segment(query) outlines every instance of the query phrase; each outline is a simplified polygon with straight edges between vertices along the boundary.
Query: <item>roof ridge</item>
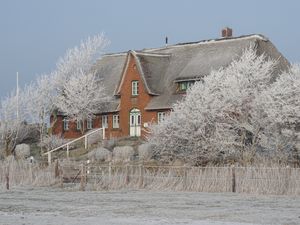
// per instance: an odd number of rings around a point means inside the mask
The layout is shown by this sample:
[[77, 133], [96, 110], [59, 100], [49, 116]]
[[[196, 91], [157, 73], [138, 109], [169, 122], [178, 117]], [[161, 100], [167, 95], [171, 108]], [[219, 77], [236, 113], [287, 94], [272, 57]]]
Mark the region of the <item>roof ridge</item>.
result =
[[136, 55], [152, 56], [155, 57], [169, 57], [172, 55], [169, 53], [153, 53], [149, 52], [135, 51]]
[[269, 41], [269, 39], [265, 36], [261, 34], [251, 34], [247, 35], [243, 35], [235, 37], [229, 37], [213, 39], [207, 39], [199, 41], [189, 42], [184, 42], [171, 45], [166, 46], [168, 47], [149, 48], [148, 49], [146, 48], [141, 51], [148, 52], [160, 50], [168, 48], [179, 47], [181, 47], [189, 45], [196, 45], [205, 44], [218, 43], [230, 41], [234, 41], [240, 39], [245, 39], [256, 38], [265, 41]]
[[166, 53], [151, 53], [151, 51], [155, 51], [164, 49], [169, 48], [177, 47], [181, 47], [189, 45], [198, 45], [203, 44], [218, 43], [230, 41], [234, 41], [240, 39], [258, 38], [264, 41], [269, 41], [269, 39], [265, 36], [261, 34], [250, 34], [248, 35], [243, 35], [234, 37], [230, 37], [211, 39], [206, 39], [198, 41], [190, 42], [183, 42], [171, 45], [161, 47], [153, 48], [145, 48], [141, 50], [131, 50], [120, 52], [103, 54], [102, 57], [103, 57], [123, 56], [128, 54], [128, 52], [133, 51], [137, 54], [148, 54], [159, 55], [168, 54]]

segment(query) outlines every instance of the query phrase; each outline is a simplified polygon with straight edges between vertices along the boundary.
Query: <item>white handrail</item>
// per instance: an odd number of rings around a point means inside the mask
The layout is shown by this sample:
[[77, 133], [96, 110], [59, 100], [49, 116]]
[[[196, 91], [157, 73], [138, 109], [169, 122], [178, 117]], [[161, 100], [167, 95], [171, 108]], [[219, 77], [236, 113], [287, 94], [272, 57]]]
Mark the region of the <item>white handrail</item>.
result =
[[87, 141], [87, 137], [101, 130], [103, 135], [102, 139], [105, 139], [105, 128], [104, 128], [100, 127], [102, 128], [97, 129], [82, 136], [66, 143], [49, 151], [45, 153], [42, 154], [44, 155], [48, 154], [48, 163], [50, 166], [51, 162], [51, 153], [65, 147], [67, 147], [67, 157], [69, 157], [69, 145], [75, 142], [84, 138], [85, 140], [85, 149], [87, 149], [88, 145]]

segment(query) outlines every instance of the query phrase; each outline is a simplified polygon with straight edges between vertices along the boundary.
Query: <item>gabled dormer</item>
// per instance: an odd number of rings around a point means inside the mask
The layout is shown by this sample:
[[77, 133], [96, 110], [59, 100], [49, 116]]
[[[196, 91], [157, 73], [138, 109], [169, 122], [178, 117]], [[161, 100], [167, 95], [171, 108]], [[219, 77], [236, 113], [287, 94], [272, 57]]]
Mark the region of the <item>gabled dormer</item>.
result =
[[[138, 52], [131, 50], [127, 53], [126, 61], [124, 65], [121, 77], [117, 87], [115, 91], [115, 95], [120, 96], [122, 87], [124, 85], [125, 79], [129, 79], [125, 75], [131, 72], [135, 73], [136, 71], [140, 75], [140, 79], [149, 95], [156, 96], [160, 95], [162, 87], [160, 87], [160, 80], [164, 78], [164, 74], [168, 66], [169, 62], [170, 54], [160, 54], [152, 53]], [[132, 80], [132, 92], [134, 96], [138, 90], [140, 83], [137, 81]]]

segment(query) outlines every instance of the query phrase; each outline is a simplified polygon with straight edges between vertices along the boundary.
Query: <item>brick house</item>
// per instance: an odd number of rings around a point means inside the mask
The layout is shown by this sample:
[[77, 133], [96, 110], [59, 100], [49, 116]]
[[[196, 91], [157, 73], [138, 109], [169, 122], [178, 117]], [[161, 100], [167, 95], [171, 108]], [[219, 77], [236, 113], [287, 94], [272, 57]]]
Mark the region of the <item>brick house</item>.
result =
[[[267, 38], [261, 35], [248, 35], [236, 37], [232, 37], [232, 30], [228, 28], [222, 29], [222, 37], [218, 39], [206, 40], [195, 42], [175, 44], [159, 48], [147, 49], [136, 51], [131, 50], [125, 53], [107, 54], [97, 61], [94, 67], [97, 77], [103, 81], [108, 95], [114, 98], [102, 111], [97, 114], [93, 120], [86, 121], [85, 125], [87, 130], [102, 127], [106, 127], [106, 138], [129, 136], [145, 136], [147, 128], [151, 122], [158, 123], [163, 120], [166, 114], [172, 109], [172, 105], [183, 98], [188, 88], [196, 81], [209, 74], [211, 70], [215, 70], [228, 65], [235, 59], [241, 56], [245, 48], [252, 46], [256, 46], [258, 55], [264, 53], [269, 57], [278, 60], [278, 70], [282, 70], [286, 69], [289, 63], [285, 58]], [[52, 131], [55, 134], [60, 134], [66, 138], [74, 138], [82, 135], [76, 121], [71, 121], [66, 118], [63, 113], [58, 113], [55, 118], [55, 122]], [[51, 122], [55, 116], [51, 116]]]

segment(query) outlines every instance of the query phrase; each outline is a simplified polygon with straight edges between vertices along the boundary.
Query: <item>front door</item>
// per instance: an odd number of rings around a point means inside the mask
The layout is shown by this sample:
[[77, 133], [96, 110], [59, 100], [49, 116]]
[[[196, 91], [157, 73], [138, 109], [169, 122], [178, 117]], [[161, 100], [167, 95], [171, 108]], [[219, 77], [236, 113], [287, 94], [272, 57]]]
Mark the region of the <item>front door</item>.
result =
[[141, 136], [141, 115], [140, 110], [136, 109], [132, 109], [130, 112], [130, 136]]

